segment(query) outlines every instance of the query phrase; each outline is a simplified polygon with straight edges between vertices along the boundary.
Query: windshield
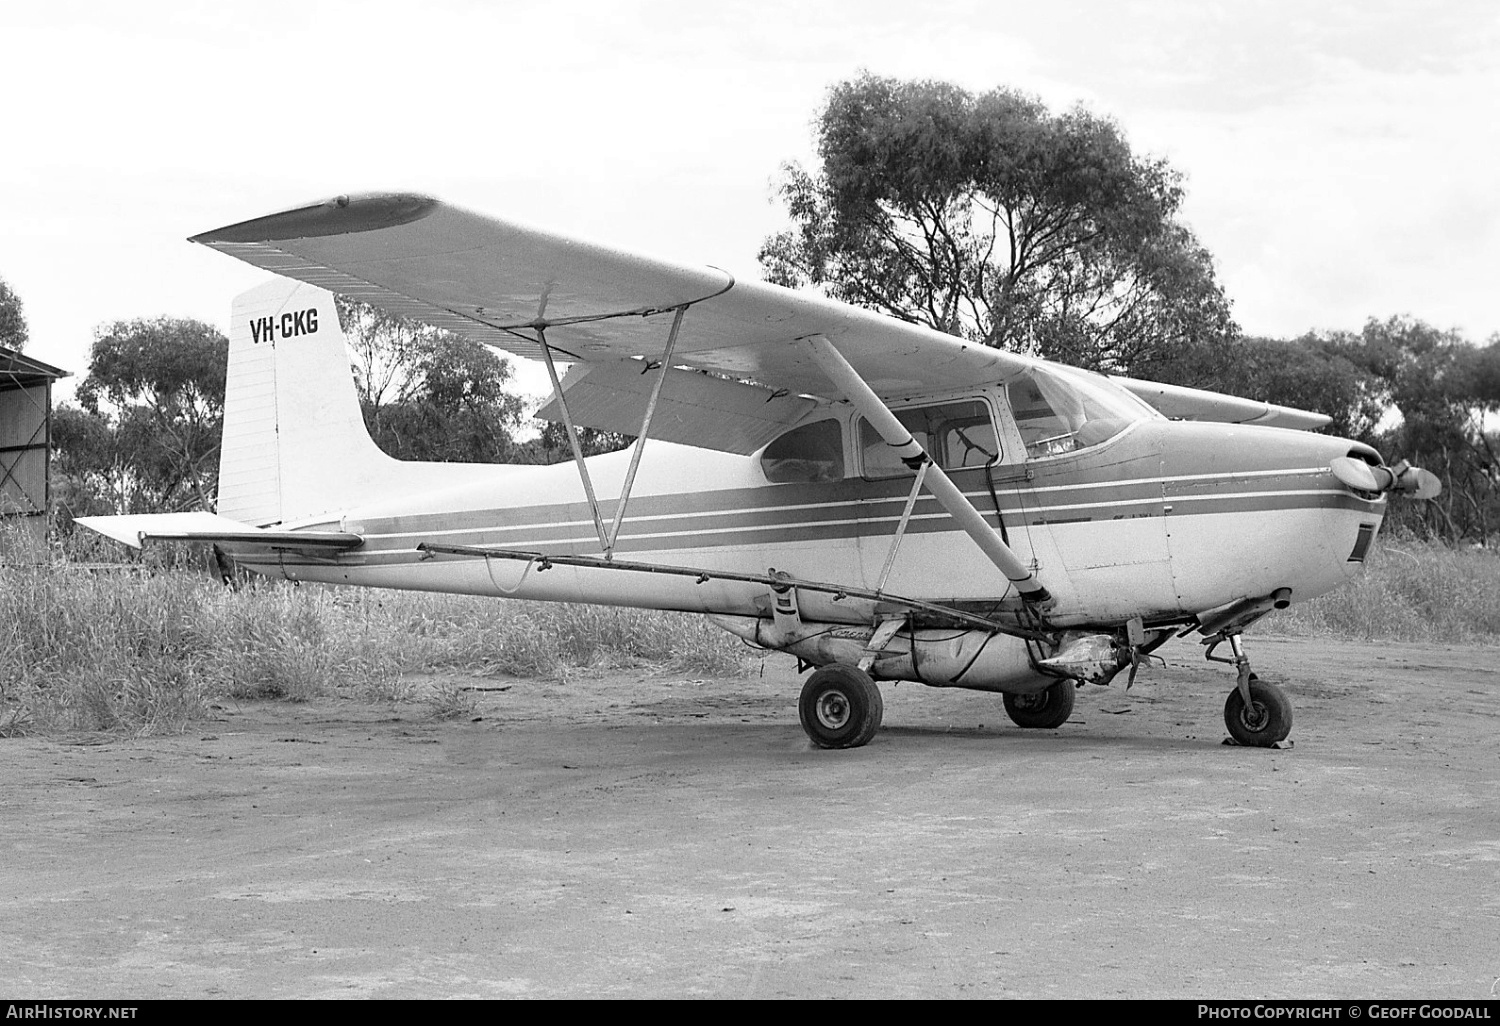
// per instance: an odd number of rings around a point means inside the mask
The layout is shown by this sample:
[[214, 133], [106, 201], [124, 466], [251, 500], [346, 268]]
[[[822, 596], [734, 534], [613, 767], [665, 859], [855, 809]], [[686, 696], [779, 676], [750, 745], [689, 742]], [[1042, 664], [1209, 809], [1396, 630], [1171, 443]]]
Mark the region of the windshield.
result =
[[1100, 444], [1117, 435], [1133, 424], [1152, 417], [1151, 408], [1123, 390], [1085, 374], [1064, 369], [1037, 367], [1007, 385], [1009, 404], [1029, 458], [1045, 458]]

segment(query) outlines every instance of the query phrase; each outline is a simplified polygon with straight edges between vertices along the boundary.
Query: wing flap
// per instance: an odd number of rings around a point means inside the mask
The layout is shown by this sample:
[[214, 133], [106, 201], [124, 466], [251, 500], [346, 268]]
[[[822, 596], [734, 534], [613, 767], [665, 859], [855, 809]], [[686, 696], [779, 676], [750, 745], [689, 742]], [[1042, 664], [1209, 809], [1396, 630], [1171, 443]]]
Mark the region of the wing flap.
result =
[[[751, 454], [788, 427], [798, 422], [817, 405], [815, 400], [763, 387], [713, 377], [701, 372], [669, 368], [649, 431], [650, 438], [743, 455]], [[576, 364], [562, 382], [569, 414], [575, 424], [625, 434], [638, 433], [656, 374], [642, 361]], [[534, 414], [545, 420], [562, 421], [561, 409], [555, 397]]]

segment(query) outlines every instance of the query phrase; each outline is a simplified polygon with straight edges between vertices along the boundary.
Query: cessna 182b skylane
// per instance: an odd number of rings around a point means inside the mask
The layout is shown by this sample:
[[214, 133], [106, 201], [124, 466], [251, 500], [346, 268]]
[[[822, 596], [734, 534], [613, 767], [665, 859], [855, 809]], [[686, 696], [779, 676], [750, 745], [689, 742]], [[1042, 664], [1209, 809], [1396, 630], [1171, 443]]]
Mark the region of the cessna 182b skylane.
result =
[[[1288, 735], [1292, 711], [1282, 691], [1252, 674], [1240, 633], [1268, 612], [1331, 591], [1360, 569], [1392, 492], [1435, 495], [1436, 479], [1349, 440], [1309, 433], [1328, 417], [1207, 392], [1100, 376], [988, 348], [817, 296], [735, 278], [717, 268], [667, 263], [477, 215], [416, 194], [340, 197], [209, 232], [192, 240], [283, 276], [238, 298], [233, 311], [218, 512], [85, 518], [79, 522], [133, 546], [147, 539], [213, 541], [250, 571], [297, 580], [703, 612], [733, 634], [816, 667], [800, 693], [800, 721], [815, 744], [836, 749], [868, 743], [882, 720], [881, 679], [998, 692], [1019, 726], [1056, 728], [1070, 716], [1076, 686], [1106, 683], [1173, 636], [1199, 633], [1210, 657], [1239, 670], [1224, 713], [1229, 731], [1243, 745], [1273, 745]], [[555, 394], [539, 415], [565, 424], [576, 465], [505, 466], [399, 462], [380, 453], [364, 429], [331, 291], [546, 364]], [[628, 451], [583, 459], [575, 430], [582, 425], [640, 436]]]

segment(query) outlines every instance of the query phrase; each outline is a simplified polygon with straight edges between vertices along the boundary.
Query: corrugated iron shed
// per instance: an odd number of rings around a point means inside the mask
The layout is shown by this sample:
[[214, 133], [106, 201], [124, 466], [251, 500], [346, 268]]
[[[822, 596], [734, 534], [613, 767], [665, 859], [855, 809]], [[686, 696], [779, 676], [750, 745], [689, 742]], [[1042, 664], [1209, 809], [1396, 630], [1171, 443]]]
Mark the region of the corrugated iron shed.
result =
[[0, 347], [0, 562], [34, 562], [44, 557], [50, 494], [50, 431], [53, 382], [69, 373], [5, 347]]

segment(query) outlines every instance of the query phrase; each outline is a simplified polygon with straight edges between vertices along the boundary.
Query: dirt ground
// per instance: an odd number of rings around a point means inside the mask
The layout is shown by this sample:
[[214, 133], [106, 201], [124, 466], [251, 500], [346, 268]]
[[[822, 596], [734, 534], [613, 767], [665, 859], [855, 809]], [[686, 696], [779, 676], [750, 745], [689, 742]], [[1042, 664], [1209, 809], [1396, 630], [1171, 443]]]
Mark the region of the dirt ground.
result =
[[1056, 732], [1014, 728], [994, 696], [886, 684], [885, 728], [867, 748], [836, 753], [812, 749], [796, 723], [794, 667], [778, 657], [752, 678], [693, 680], [633, 670], [553, 681], [481, 680], [475, 715], [438, 721], [424, 703], [385, 707], [352, 701], [227, 705], [182, 737], [137, 740], [1, 740], [3, 852], [0, 976], [5, 998], [392, 997], [1492, 997], [1500, 971], [1500, 725], [1495, 650], [1251, 639], [1257, 671], [1287, 687], [1296, 707], [1291, 751], [1223, 746], [1222, 706], [1232, 678], [1183, 640], [1136, 687], [1084, 688], [1072, 721]]

